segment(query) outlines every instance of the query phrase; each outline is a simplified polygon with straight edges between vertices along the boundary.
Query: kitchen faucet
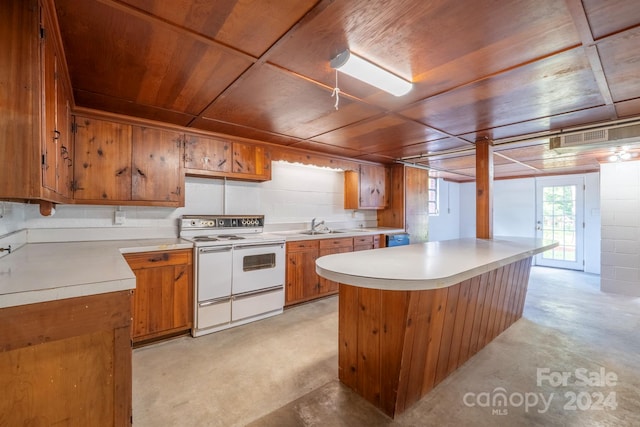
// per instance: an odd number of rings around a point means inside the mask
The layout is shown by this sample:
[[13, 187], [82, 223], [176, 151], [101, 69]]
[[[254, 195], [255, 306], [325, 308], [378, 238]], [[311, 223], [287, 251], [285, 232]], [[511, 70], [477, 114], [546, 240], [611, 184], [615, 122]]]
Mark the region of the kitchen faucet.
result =
[[316, 218], [313, 218], [311, 222], [311, 232], [314, 232], [316, 228], [317, 227], [325, 223], [325, 221], [323, 220], [317, 223], [316, 222]]

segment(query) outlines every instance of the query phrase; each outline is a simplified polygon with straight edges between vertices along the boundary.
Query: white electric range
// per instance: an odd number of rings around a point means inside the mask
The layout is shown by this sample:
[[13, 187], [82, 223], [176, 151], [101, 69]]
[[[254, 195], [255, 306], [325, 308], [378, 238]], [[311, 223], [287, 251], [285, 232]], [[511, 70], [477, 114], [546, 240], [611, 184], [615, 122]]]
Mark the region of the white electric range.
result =
[[264, 215], [184, 215], [180, 221], [180, 237], [194, 243], [194, 326], [191, 333], [195, 337], [251, 322], [282, 313], [284, 304], [285, 260], [285, 239], [263, 233]]

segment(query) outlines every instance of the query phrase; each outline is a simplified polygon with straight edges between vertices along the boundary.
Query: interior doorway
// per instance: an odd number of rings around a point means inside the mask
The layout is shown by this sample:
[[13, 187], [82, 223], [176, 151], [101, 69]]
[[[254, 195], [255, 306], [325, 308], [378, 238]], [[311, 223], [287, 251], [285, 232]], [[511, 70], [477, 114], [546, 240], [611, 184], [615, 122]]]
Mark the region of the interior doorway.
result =
[[536, 179], [536, 236], [546, 243], [558, 240], [559, 244], [556, 248], [547, 251], [536, 256], [536, 265], [577, 270], [584, 270], [584, 196], [585, 186], [584, 177], [567, 176], [563, 177], [541, 178]]

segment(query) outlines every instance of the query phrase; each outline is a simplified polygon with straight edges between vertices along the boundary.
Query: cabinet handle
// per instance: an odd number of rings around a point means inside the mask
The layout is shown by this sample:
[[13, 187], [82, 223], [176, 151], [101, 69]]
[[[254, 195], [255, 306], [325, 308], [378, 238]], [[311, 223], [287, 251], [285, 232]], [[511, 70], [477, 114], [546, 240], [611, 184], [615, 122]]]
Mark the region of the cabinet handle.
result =
[[169, 256], [168, 254], [164, 254], [156, 257], [150, 258], [149, 257], [148, 261], [153, 263], [154, 262], [166, 261], [169, 260]]
[[181, 279], [185, 272], [183, 269], [179, 274], [174, 280], [175, 281], [177, 281]]
[[136, 168], [138, 174], [143, 177], [147, 177], [146, 176], [139, 168]]
[[228, 160], [224, 159], [220, 161], [217, 166], [219, 168], [223, 166], [226, 162]]
[[128, 167], [126, 167], [121, 169], [117, 171], [116, 172], [116, 176], [120, 176], [121, 175], [127, 171]]
[[52, 132], [54, 132], [54, 136], [53, 138], [54, 140], [58, 140], [60, 138], [61, 134], [59, 131], [55, 130]]

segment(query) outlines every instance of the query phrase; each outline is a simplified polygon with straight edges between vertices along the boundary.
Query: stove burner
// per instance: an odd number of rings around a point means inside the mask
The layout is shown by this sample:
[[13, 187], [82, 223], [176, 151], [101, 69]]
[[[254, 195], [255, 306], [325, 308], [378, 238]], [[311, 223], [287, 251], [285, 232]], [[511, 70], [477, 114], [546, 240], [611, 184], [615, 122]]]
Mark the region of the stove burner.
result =
[[193, 238], [194, 241], [199, 242], [205, 242], [210, 241], [208, 242], [218, 241], [219, 239], [215, 237], [211, 236], [197, 236]]
[[206, 236], [195, 236], [192, 240], [196, 242], [211, 242], [229, 240], [242, 240], [246, 238], [241, 236], [235, 235], [228, 235], [220, 234], [222, 235]]
[[244, 237], [235, 235], [228, 235], [223, 234], [216, 236], [220, 239], [227, 240], [240, 240], [245, 239]]

